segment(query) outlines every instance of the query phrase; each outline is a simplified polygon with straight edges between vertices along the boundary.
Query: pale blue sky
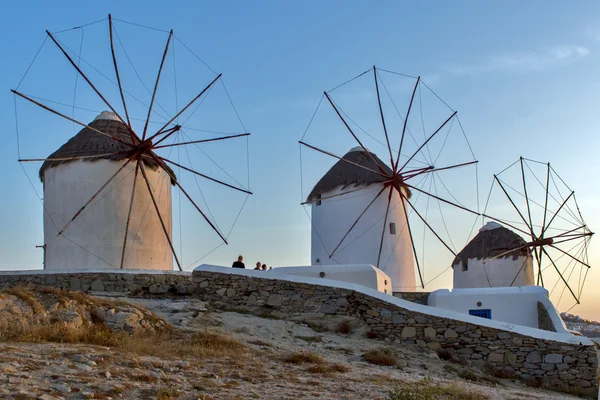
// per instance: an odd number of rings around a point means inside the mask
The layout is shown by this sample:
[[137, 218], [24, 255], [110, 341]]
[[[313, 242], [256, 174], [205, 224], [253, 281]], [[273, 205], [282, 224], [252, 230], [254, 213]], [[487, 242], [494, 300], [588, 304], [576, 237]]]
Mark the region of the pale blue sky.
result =
[[[11, 2], [0, 17], [4, 40], [0, 45], [3, 56], [0, 108], [6, 126], [0, 156], [4, 173], [0, 238], [1, 269], [35, 268], [41, 265], [41, 252], [33, 247], [42, 242], [42, 207], [16, 160], [13, 98], [8, 90], [16, 86], [44, 37], [44, 30], [56, 31], [107, 17], [108, 12], [119, 18], [163, 29], [170, 29], [217, 71], [222, 73], [242, 119], [250, 132], [251, 185], [255, 195], [250, 198], [231, 238], [231, 245], [219, 249], [203, 261], [228, 265], [240, 252], [251, 262], [258, 260], [274, 265], [297, 265], [309, 262], [310, 223], [299, 204], [301, 197], [297, 143], [322, 93], [374, 65], [413, 75], [419, 75], [457, 111], [478, 159], [482, 193], [488, 190], [492, 175], [522, 155], [550, 162], [577, 193], [583, 214], [592, 230], [600, 225], [600, 190], [593, 179], [600, 172], [598, 126], [600, 43], [599, 3], [590, 1], [573, 3], [539, 1], [521, 2], [391, 2], [328, 1], [279, 2], [271, 1], [202, 3], [145, 1], [143, 6], [133, 2], [56, 2]], [[600, 296], [589, 289], [600, 282], [600, 267], [589, 275], [583, 304], [572, 311], [600, 320]], [[36, 71], [42, 85], [32, 84], [28, 93], [38, 90], [52, 91], [56, 84], [53, 74], [72, 73], [64, 63], [59, 70]], [[61, 126], [44, 119], [47, 131], [31, 136], [42, 143], [41, 152], [57, 146], [50, 135]], [[212, 248], [213, 239], [185, 238], [184, 254]], [[140, 75], [149, 77], [156, 72], [156, 62], [140, 67]], [[94, 58], [93, 34], [86, 35], [85, 50]], [[600, 261], [600, 252], [592, 240], [591, 261]], [[37, 156], [32, 143], [23, 138], [22, 148]], [[230, 214], [235, 214], [244, 198], [234, 198]], [[450, 272], [435, 283], [439, 286], [450, 285]], [[201, 83], [207, 83], [211, 75], [198, 69]], [[445, 255], [439, 260], [442, 271], [452, 258]], [[185, 77], [196, 70], [194, 65], [181, 73]], [[194, 261], [192, 255], [184, 256], [184, 265]], [[70, 88], [61, 97], [68, 100], [72, 93]], [[36, 166], [27, 166], [34, 179]], [[211, 151], [229, 151], [226, 146]], [[236, 178], [245, 183], [244, 173]], [[164, 40], [157, 34], [156, 44]], [[36, 132], [34, 120], [29, 128]], [[227, 163], [227, 154], [220, 154]]]

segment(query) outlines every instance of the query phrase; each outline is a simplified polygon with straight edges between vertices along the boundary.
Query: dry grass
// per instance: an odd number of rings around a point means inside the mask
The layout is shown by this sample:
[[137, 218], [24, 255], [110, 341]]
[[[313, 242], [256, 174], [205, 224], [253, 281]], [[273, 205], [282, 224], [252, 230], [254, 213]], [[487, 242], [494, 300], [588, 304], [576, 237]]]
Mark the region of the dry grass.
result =
[[405, 383], [397, 386], [389, 392], [387, 400], [437, 400], [441, 399], [454, 400], [485, 400], [489, 398], [488, 396], [479, 392], [471, 390], [462, 385], [457, 384], [443, 385], [439, 383], [434, 383], [429, 377], [417, 382]]
[[[17, 323], [10, 320], [0, 320], [0, 341], [29, 342], [79, 343], [117, 348], [123, 351], [140, 355], [161, 357], [167, 359], [179, 359], [190, 358], [194, 359], [228, 357], [243, 357], [249, 353], [246, 346], [230, 337], [206, 331], [193, 334], [176, 332], [170, 329], [158, 332], [150, 331], [132, 334], [113, 331], [102, 323], [92, 323], [86, 320], [81, 326], [53, 320], [30, 321], [22, 320]], [[44, 288], [34, 291], [18, 286], [2, 292], [16, 296], [37, 312], [44, 313], [43, 301], [55, 304], [57, 300], [64, 302], [73, 301], [75, 305], [113, 307], [123, 305], [131, 308], [130, 304], [94, 298], [79, 292], [71, 292], [50, 288]], [[146, 317], [154, 314], [144, 310]]]
[[372, 350], [367, 352], [363, 354], [363, 359], [368, 362], [375, 365], [388, 366], [393, 366], [397, 365], [398, 360], [394, 354], [390, 350], [384, 349], [377, 350]]
[[307, 352], [303, 351], [301, 352], [293, 353], [286, 356], [283, 360], [288, 363], [297, 364], [307, 363], [310, 364], [324, 364], [326, 363], [323, 357], [317, 353], [311, 352]]
[[41, 303], [37, 298], [30, 290], [23, 286], [16, 286], [3, 290], [2, 293], [3, 293], [15, 296], [20, 299], [30, 307], [35, 314], [45, 314], [45, 309]]
[[339, 326], [338, 324], [338, 329], [340, 333], [344, 334], [348, 334], [351, 333], [352, 329], [348, 321], [343, 320], [345, 321], [340, 322]]
[[307, 342], [317, 343], [321, 343], [323, 342], [323, 338], [320, 336], [296, 336], [296, 338], [300, 339]]
[[307, 370], [307, 372], [315, 374], [321, 374], [326, 375], [334, 373], [344, 373], [348, 372], [352, 369], [346, 365], [340, 364], [318, 364], [310, 366]]
[[179, 392], [173, 387], [160, 387], [157, 389], [156, 398], [158, 400], [169, 400], [177, 398], [179, 396]]

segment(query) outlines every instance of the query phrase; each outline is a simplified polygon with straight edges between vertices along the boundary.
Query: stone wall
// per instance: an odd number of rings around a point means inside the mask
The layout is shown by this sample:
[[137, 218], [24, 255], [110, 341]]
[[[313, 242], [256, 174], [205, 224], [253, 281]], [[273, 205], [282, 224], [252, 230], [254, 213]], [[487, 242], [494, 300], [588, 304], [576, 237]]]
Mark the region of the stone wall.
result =
[[430, 292], [394, 292], [392, 296], [405, 300], [413, 302], [418, 304], [427, 305]]
[[[594, 346], [576, 345], [529, 336], [513, 332], [413, 311], [355, 290], [304, 283], [210, 271], [195, 271], [193, 275], [181, 273], [142, 273], [136, 274], [124, 272], [107, 273], [23, 274], [0, 274], [0, 287], [29, 283], [73, 290], [119, 292], [132, 295], [194, 295], [205, 301], [225, 304], [231, 308], [265, 307], [277, 311], [278, 315], [293, 317], [302, 314], [340, 315], [362, 320], [377, 337], [395, 345], [412, 344], [435, 351], [446, 356], [463, 360], [477, 367], [526, 381], [537, 380], [555, 389], [596, 396], [598, 392], [597, 371], [598, 357]], [[426, 293], [410, 293], [414, 301], [425, 298]], [[402, 298], [412, 298], [402, 293]]]
[[193, 293], [194, 287], [191, 277], [191, 273], [163, 273], [99, 272], [46, 273], [28, 273], [22, 273], [10, 274], [6, 273], [0, 274], [0, 288], [23, 284], [34, 284], [54, 287], [67, 290], [109, 292], [119, 292], [133, 294], [150, 294], [154, 295], [169, 294], [176, 294], [183, 295]]

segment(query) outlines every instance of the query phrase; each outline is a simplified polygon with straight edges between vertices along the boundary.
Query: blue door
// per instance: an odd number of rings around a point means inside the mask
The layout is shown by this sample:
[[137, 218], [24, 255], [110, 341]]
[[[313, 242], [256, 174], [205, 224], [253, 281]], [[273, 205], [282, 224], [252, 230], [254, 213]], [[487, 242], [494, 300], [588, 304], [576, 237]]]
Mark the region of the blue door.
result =
[[469, 315], [471, 315], [483, 318], [491, 319], [491, 309], [478, 309], [476, 310], [469, 310]]

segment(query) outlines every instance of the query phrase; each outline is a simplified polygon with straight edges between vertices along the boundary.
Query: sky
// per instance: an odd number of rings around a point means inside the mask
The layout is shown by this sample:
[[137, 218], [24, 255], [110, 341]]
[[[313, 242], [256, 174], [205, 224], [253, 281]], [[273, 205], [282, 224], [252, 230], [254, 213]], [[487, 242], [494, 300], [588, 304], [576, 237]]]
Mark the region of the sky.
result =
[[[222, 246], [198, 262], [229, 265], [240, 253], [251, 263], [258, 259], [272, 266], [305, 265], [310, 262], [310, 222], [300, 203], [306, 194], [303, 180], [323, 173], [327, 161], [308, 161], [301, 179], [298, 143], [323, 93], [373, 66], [420, 77], [457, 112], [477, 159], [481, 193], [488, 191], [493, 175], [522, 156], [551, 163], [577, 195], [582, 214], [592, 230], [600, 225], [600, 189], [593, 179], [600, 172], [598, 127], [600, 123], [599, 105], [600, 25], [597, 20], [600, 4], [588, 0], [574, 4], [542, 1], [518, 2], [379, 2], [375, 5], [358, 1], [148, 2], [141, 9], [135, 2], [41, 2], [36, 4], [12, 1], [0, 18], [5, 39], [2, 43], [0, 114], [5, 122], [4, 143], [0, 148], [4, 187], [0, 210], [0, 270], [41, 268], [42, 252], [34, 247], [43, 242], [42, 205], [18, 162], [14, 100], [9, 90], [16, 87], [44, 38], [46, 29], [54, 32], [106, 18], [109, 12], [116, 18], [166, 30], [173, 28], [176, 35], [213, 69], [221, 74], [245, 127], [240, 127], [234, 115], [220, 113], [228, 104], [221, 85], [215, 91], [215, 101], [191, 121], [202, 127], [229, 132], [252, 132], [250, 140], [206, 148], [218, 163], [228, 166], [233, 180], [248, 188], [245, 143], [249, 145], [250, 188], [254, 194], [248, 198], [230, 236], [230, 245]], [[75, 128], [19, 103], [20, 151], [27, 156], [45, 156], [71, 137]], [[46, 46], [22, 86], [24, 92], [72, 104], [75, 73], [56, 57], [56, 50]], [[172, 99], [188, 99], [215, 76], [177, 42], [179, 94], [164, 89], [158, 94], [171, 114], [177, 107]], [[116, 23], [124, 42], [141, 41], [156, 45], [152, 53], [130, 45], [132, 58], [138, 61], [140, 77], [151, 86], [166, 34]], [[194, 227], [182, 228], [188, 233], [180, 242], [186, 267], [220, 243], [187, 213], [182, 212]], [[231, 226], [246, 198], [210, 186], [204, 191], [225, 231]], [[102, 36], [105, 22], [86, 28], [82, 58], [109, 68], [110, 56]], [[600, 266], [590, 271], [581, 304], [570, 311], [600, 321], [600, 294], [593, 289], [600, 283]], [[361, 110], [358, 98], [372, 99], [372, 92], [365, 92], [359, 81], [335, 99], [342, 104], [345, 99], [349, 109]], [[82, 81], [78, 81], [78, 104], [96, 110], [105, 109]], [[336, 142], [317, 128], [309, 137], [323, 142], [339, 155], [347, 151], [347, 141], [336, 147]], [[61, 39], [77, 52], [81, 31], [61, 33]], [[390, 89], [406, 102], [411, 91], [399, 81], [397, 87], [390, 77]], [[589, 252], [591, 266], [600, 265], [600, 249], [593, 238]], [[37, 191], [41, 190], [35, 164], [24, 166]], [[444, 271], [453, 257], [433, 255], [438, 265], [432, 271]], [[451, 271], [447, 271], [428, 290], [451, 285]], [[172, 84], [173, 66], [168, 63], [165, 88]], [[95, 115], [78, 110], [77, 116], [89, 122]], [[130, 91], [144, 94], [142, 87], [131, 84]], [[331, 121], [323, 120], [320, 129], [330, 129]], [[103, 85], [116, 100], [115, 90]], [[179, 219], [176, 205], [173, 220]]]

